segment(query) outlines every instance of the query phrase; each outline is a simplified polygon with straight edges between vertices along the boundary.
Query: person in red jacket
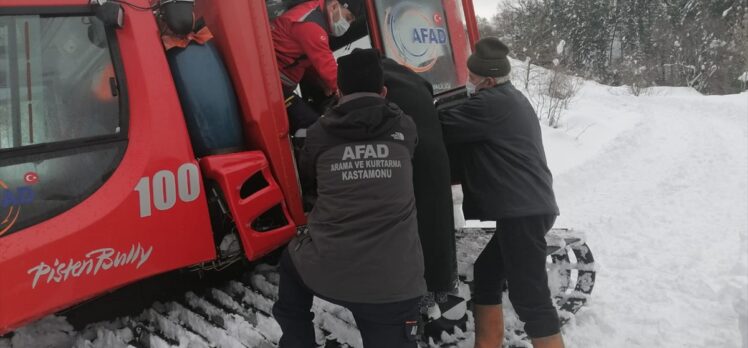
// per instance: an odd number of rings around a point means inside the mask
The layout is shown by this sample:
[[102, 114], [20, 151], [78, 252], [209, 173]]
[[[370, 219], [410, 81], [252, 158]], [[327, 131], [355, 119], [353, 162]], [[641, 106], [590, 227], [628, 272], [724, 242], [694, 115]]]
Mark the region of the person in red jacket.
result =
[[329, 44], [329, 36], [339, 37], [345, 34], [356, 19], [364, 10], [364, 0], [314, 0], [299, 3], [272, 21], [271, 27], [273, 40], [290, 121], [291, 135], [299, 129], [306, 128], [316, 121], [319, 115], [301, 100], [294, 92], [297, 86], [309, 69], [313, 68], [314, 72], [321, 82], [326, 95], [330, 96], [337, 93], [337, 64]]

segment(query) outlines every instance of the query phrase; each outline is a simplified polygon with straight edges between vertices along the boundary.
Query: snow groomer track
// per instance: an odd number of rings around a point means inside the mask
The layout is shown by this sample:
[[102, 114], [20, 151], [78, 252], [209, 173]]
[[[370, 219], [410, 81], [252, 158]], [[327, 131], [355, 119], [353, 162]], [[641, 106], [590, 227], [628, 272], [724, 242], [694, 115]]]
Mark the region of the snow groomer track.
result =
[[[254, 348], [276, 347], [282, 331], [271, 315], [272, 305], [277, 297], [278, 275], [274, 266], [260, 265], [235, 279], [195, 291], [189, 291], [170, 300], [154, 303], [138, 314], [86, 325], [76, 332], [60, 317], [50, 317], [21, 329], [16, 333], [0, 340], [0, 348], [22, 348], [35, 345], [29, 337], [50, 335], [49, 330], [67, 331], [63, 335], [70, 346], [82, 348], [106, 347], [171, 348], [247, 347]], [[595, 275], [594, 262], [581, 234], [569, 230], [557, 229], [548, 234], [549, 250], [549, 279], [562, 322], [568, 322], [586, 302], [593, 288]], [[473, 327], [469, 296], [472, 279], [472, 265], [480, 251], [492, 236], [492, 230], [466, 229], [458, 232], [458, 267], [462, 283], [459, 294], [465, 300], [448, 308], [441, 308], [447, 322], [459, 323], [456, 327], [436, 337], [426, 338], [420, 343], [422, 347], [472, 347]], [[315, 325], [320, 347], [361, 347], [361, 341], [352, 316], [347, 310], [324, 301], [314, 299]], [[529, 347], [529, 342], [511, 308], [507, 305], [507, 347]]]

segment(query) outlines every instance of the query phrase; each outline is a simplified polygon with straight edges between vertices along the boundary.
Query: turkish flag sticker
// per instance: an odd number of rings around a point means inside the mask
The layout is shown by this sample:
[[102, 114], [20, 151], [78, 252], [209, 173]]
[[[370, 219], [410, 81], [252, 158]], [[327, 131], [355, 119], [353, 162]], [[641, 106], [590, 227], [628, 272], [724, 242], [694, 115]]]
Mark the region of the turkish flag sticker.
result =
[[35, 184], [39, 182], [39, 178], [36, 172], [29, 172], [24, 175], [24, 181], [28, 184]]
[[433, 17], [434, 22], [435, 24], [440, 26], [442, 25], [444, 20], [440, 13], [435, 13]]

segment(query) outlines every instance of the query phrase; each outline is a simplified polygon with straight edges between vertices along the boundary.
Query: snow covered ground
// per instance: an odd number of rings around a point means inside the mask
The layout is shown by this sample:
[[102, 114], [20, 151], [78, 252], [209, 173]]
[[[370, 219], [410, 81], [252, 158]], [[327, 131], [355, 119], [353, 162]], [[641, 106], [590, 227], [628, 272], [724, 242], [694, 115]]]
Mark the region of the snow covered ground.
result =
[[578, 228], [587, 232], [588, 242], [598, 265], [597, 279], [591, 302], [563, 330], [568, 347], [748, 347], [748, 94], [725, 96], [703, 96], [688, 88], [657, 88], [640, 97], [631, 96], [626, 88], [613, 88], [586, 81], [576, 101], [570, 108], [558, 129], [544, 128], [544, 139], [550, 167], [554, 174], [556, 192], [561, 214], [555, 226]]
[[[568, 348], [620, 347], [722, 347], [748, 348], [748, 93], [728, 96], [703, 96], [687, 88], [658, 88], [638, 97], [632, 96], [626, 88], [613, 88], [585, 81], [578, 96], [556, 129], [544, 127], [544, 139], [550, 167], [554, 173], [556, 193], [562, 213], [556, 225], [584, 230], [598, 266], [596, 285], [591, 300], [563, 330]], [[50, 317], [26, 328], [12, 340], [0, 338], [0, 348], [63, 347], [72, 342], [72, 327], [61, 318]], [[101, 347], [109, 346], [131, 333], [125, 331], [100, 337]], [[263, 335], [277, 335], [277, 328], [264, 328]], [[469, 339], [460, 346], [472, 347]], [[343, 333], [356, 333], [346, 328]]]

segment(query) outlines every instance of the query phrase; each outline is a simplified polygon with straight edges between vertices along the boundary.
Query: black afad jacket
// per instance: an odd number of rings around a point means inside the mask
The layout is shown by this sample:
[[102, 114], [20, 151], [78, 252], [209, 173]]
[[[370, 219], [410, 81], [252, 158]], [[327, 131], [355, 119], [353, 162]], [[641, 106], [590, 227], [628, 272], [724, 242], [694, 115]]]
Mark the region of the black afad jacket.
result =
[[308, 220], [309, 234], [294, 239], [289, 246], [291, 256], [306, 286], [322, 296], [337, 300], [359, 303], [389, 303], [415, 298], [426, 292], [422, 251], [418, 235], [411, 163], [417, 140], [416, 124], [397, 107], [375, 94], [359, 93], [344, 97], [339, 104], [308, 129], [306, 142], [300, 158], [300, 171], [304, 177], [316, 180], [318, 197]]

